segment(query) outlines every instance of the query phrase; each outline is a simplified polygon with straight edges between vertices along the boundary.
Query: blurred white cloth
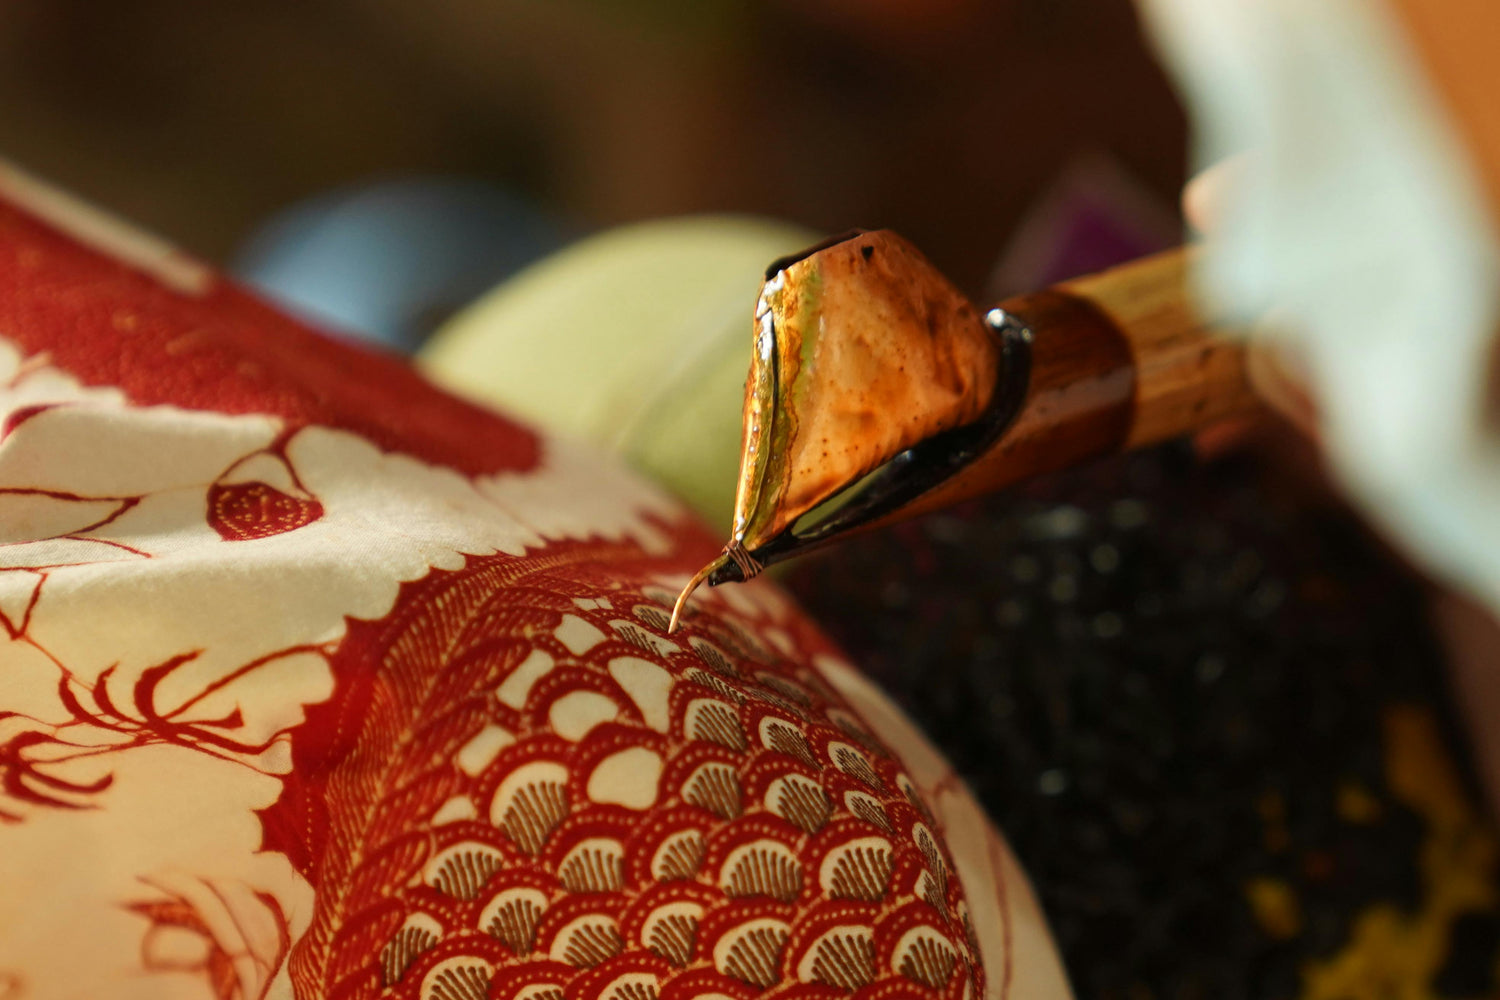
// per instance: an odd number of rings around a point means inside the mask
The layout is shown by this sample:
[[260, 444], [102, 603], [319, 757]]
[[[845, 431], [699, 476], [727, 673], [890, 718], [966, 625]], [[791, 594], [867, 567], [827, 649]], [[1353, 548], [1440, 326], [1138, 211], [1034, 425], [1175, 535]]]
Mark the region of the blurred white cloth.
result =
[[1249, 150], [1254, 157], [1232, 194], [1198, 279], [1208, 305], [1247, 322], [1274, 316], [1275, 333], [1305, 359], [1334, 466], [1356, 500], [1415, 557], [1500, 612], [1500, 451], [1480, 426], [1489, 353], [1496, 324], [1500, 259], [1485, 202], [1443, 108], [1383, 0], [1139, 0], [1144, 16], [1193, 118], [1197, 169]]

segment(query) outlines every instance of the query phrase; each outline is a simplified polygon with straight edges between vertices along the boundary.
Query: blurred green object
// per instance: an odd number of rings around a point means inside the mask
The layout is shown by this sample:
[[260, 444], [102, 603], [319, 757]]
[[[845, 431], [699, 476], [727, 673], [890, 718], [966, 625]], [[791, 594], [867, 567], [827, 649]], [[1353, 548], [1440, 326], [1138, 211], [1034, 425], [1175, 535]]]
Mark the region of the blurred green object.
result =
[[517, 415], [545, 429], [595, 442], [666, 484], [716, 526], [729, 523], [739, 460], [741, 405], [751, 349], [753, 308], [765, 268], [772, 260], [815, 243], [818, 235], [788, 224], [745, 217], [688, 217], [632, 225], [590, 237], [541, 261], [494, 289], [443, 326], [418, 356], [418, 363], [434, 380], [456, 392]]

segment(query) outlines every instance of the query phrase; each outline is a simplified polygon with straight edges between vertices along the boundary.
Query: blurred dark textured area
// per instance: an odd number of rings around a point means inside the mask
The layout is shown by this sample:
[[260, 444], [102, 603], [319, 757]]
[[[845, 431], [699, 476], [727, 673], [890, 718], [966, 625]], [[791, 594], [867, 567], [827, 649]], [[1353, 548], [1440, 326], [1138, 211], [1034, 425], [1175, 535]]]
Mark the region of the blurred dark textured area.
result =
[[[1202, 464], [1184, 443], [1070, 472], [987, 502], [862, 539], [793, 567], [789, 583], [800, 599], [937, 740], [1005, 831], [1034, 882], [1080, 997], [1271, 998], [1321, 996], [1493, 996], [1500, 921], [1492, 905], [1445, 911], [1441, 855], [1468, 856], [1448, 873], [1493, 883], [1494, 837], [1471, 779], [1420, 589], [1346, 510], [1287, 488], [1247, 454]], [[1323, 994], [1309, 985], [1320, 970], [1366, 970], [1349, 973], [1357, 987]], [[1398, 982], [1419, 993], [1387, 993]]]

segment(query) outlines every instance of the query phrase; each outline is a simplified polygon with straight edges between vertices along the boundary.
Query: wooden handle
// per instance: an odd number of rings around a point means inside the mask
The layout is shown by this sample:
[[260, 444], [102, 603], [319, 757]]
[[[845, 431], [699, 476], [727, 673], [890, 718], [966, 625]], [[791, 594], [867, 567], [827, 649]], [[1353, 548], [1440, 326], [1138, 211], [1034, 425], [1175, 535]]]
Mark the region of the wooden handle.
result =
[[[1188, 273], [1195, 250], [1180, 248], [1056, 286], [1059, 293], [1078, 297], [1097, 308], [1126, 342], [1134, 372], [1132, 412], [1124, 447], [1137, 447], [1178, 436], [1226, 418], [1255, 411], [1260, 405], [1246, 378], [1243, 340], [1238, 333], [1209, 325], [1193, 305], [1188, 284]], [[1023, 301], [1016, 301], [1016, 308], [1024, 311]]]
[[1031, 379], [1023, 409], [996, 445], [952, 478], [885, 520], [902, 520], [993, 491], [1027, 477], [1064, 468], [1090, 458], [1175, 437], [1229, 417], [1256, 411], [1260, 405], [1246, 381], [1242, 341], [1231, 332], [1211, 328], [1194, 309], [1188, 290], [1187, 274], [1193, 250], [1178, 249], [1003, 302], [999, 305], [1033, 331]]

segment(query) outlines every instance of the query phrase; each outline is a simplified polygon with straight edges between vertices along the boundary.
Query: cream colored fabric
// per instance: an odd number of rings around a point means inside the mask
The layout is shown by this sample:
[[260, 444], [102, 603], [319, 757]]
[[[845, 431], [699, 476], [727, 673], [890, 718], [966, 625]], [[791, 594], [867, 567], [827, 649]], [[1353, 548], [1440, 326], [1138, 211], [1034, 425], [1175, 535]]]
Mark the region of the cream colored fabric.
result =
[[[0, 618], [0, 742], [34, 733], [66, 739], [47, 755], [46, 780], [84, 787], [108, 777], [109, 787], [96, 796], [64, 796], [68, 809], [2, 796], [0, 831], [0, 998], [12, 981], [29, 985], [19, 996], [198, 997], [204, 984], [192, 976], [161, 977], [121, 971], [194, 962], [202, 943], [192, 935], [144, 934], [148, 925], [125, 903], [181, 899], [211, 924], [224, 951], [241, 957], [235, 971], [243, 996], [291, 997], [278, 934], [303, 935], [313, 904], [313, 889], [281, 853], [263, 850], [259, 811], [275, 803], [291, 763], [291, 731], [334, 690], [326, 660], [353, 619], [388, 615], [402, 583], [464, 564], [465, 555], [504, 552], [518, 556], [560, 537], [624, 537], [660, 552], [681, 509], [657, 491], [573, 446], [549, 442], [539, 470], [474, 479], [381, 449], [348, 432], [310, 426], [290, 438], [284, 464], [262, 461], [252, 471], [292, 490], [289, 472], [323, 504], [324, 516], [298, 531], [249, 543], [226, 543], [204, 522], [205, 488], [238, 462], [253, 461], [285, 428], [278, 418], [131, 405], [117, 388], [85, 386], [67, 372], [22, 356], [0, 336], [0, 418], [48, 406], [10, 431], [0, 449]], [[152, 698], [180, 728], [235, 714], [236, 723], [213, 731], [262, 751], [207, 751], [186, 741], [130, 746], [128, 736], [142, 726], [139, 688], [156, 668], [187, 651], [193, 656]], [[85, 722], [62, 700], [59, 671], [92, 712]]]

